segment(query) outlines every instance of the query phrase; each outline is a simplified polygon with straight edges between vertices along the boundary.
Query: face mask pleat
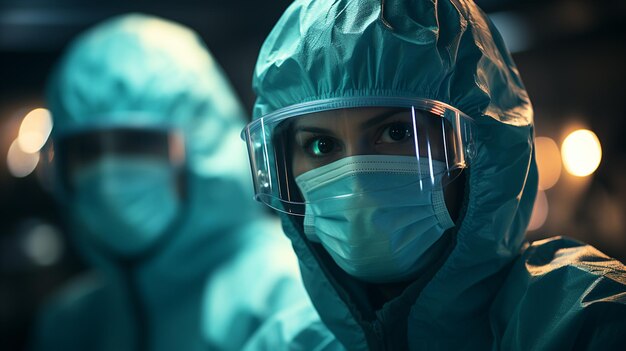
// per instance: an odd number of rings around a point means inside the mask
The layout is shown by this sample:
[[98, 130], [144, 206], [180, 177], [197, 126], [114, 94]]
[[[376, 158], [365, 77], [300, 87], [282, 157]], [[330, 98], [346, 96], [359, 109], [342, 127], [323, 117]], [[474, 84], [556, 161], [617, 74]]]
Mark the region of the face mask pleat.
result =
[[[399, 279], [412, 275], [415, 264], [428, 248], [440, 238], [444, 231], [454, 225], [447, 212], [441, 186], [442, 171], [435, 177], [424, 177], [421, 172], [416, 172], [419, 162], [414, 156], [376, 156], [349, 157], [310, 171], [295, 179], [306, 201], [304, 231], [308, 238], [322, 244], [340, 267], [350, 274], [369, 282], [382, 282]], [[350, 165], [349, 172], [328, 174], [329, 170], [346, 169], [344, 165]], [[432, 169], [440, 170], [446, 166], [433, 160]], [[342, 196], [344, 190], [348, 195]]]

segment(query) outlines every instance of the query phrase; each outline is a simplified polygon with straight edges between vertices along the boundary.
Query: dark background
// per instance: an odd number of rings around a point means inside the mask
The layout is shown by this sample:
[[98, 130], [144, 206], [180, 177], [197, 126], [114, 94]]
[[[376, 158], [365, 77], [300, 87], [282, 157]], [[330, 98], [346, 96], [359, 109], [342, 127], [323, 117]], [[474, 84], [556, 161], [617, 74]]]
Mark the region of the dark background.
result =
[[[85, 269], [66, 239], [66, 231], [50, 196], [44, 189], [37, 172], [22, 178], [12, 177], [7, 168], [6, 155], [12, 141], [16, 138], [21, 120], [27, 112], [36, 107], [45, 107], [42, 91], [48, 73], [68, 43], [81, 31], [113, 15], [135, 11], [158, 15], [187, 25], [199, 33], [231, 79], [245, 106], [250, 110], [254, 100], [250, 85], [253, 68], [260, 45], [290, 1], [281, 0], [263, 1], [234, 0], [228, 1], [200, 1], [196, 0], [154, 1], [0, 0], [0, 349], [17, 351], [25, 346], [34, 314], [44, 299], [65, 281]], [[559, 146], [568, 132], [578, 127], [588, 128], [596, 133], [602, 145], [602, 161], [596, 172], [585, 179], [572, 176], [563, 171], [557, 185], [547, 191], [548, 219], [541, 227], [528, 233], [529, 241], [555, 235], [567, 235], [591, 243], [610, 256], [626, 261], [626, 144], [624, 135], [626, 126], [626, 39], [626, 1], [574, 0], [485, 0], [476, 2], [496, 21], [512, 51], [535, 108], [537, 136], [551, 137]]]

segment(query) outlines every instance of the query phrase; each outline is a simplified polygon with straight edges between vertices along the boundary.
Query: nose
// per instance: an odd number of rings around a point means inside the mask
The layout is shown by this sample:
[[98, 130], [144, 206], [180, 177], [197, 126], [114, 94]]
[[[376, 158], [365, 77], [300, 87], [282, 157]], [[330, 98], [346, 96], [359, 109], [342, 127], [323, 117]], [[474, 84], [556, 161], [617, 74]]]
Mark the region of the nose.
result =
[[354, 132], [347, 135], [345, 139], [345, 149], [346, 157], [351, 156], [376, 154], [373, 144], [366, 138], [362, 134], [357, 132]]

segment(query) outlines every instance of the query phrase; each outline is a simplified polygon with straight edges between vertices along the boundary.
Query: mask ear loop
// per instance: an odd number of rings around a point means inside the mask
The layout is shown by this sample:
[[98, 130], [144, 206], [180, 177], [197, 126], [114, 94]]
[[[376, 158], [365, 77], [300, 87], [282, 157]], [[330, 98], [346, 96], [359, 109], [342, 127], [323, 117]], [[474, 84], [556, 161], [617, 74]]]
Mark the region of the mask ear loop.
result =
[[385, 0], [381, 0], [381, 7], [380, 14], [379, 18], [383, 25], [387, 28], [392, 31], [394, 30], [393, 26], [385, 19], [384, 14], [385, 4]]

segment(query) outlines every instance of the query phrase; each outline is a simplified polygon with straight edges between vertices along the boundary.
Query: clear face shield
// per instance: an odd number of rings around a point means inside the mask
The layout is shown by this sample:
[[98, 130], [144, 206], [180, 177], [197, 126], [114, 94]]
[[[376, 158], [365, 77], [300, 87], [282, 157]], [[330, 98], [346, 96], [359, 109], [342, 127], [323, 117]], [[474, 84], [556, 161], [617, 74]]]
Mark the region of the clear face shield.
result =
[[305, 104], [281, 110], [252, 122], [244, 129], [243, 136], [247, 143], [253, 176], [256, 199], [277, 210], [294, 215], [303, 216], [313, 208], [323, 207], [327, 211], [344, 211], [351, 206], [345, 202], [383, 204], [400, 201], [398, 194], [412, 194], [414, 198], [440, 191], [468, 166], [472, 147], [471, 119], [460, 111], [437, 101], [420, 99], [380, 99], [370, 102], [364, 108], [362, 103], [343, 100], [344, 104], [325, 101]]
[[58, 138], [51, 148], [49, 159], [54, 165], [56, 175], [60, 177], [60, 183], [65, 193], [71, 196], [74, 189], [74, 175], [95, 163], [110, 159], [141, 160], [147, 160], [166, 165], [179, 178], [178, 182], [184, 181], [179, 177], [185, 162], [185, 151], [184, 138], [180, 132], [164, 129], [157, 129], [125, 127], [118, 127], [106, 129], [83, 131]]
[[132, 256], [147, 252], [161, 242], [182, 217], [186, 190], [184, 166], [185, 150], [183, 135], [175, 130], [143, 127], [116, 127], [81, 131], [55, 138], [52, 151], [53, 157], [50, 164], [54, 169], [52, 174], [59, 179], [55, 182], [59, 189], [59, 194], [72, 204], [72, 216], [87, 229], [85, 233], [104, 250], [117, 255]]

